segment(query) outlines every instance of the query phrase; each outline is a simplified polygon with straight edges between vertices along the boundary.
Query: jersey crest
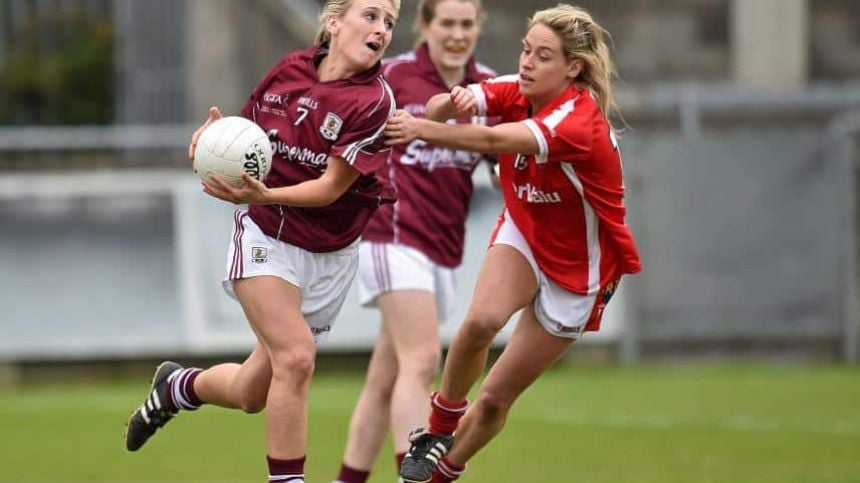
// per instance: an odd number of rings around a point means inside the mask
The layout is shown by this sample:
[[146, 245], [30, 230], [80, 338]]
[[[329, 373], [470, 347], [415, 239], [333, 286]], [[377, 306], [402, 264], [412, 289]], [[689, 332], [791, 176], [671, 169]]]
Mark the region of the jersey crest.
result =
[[327, 140], [336, 141], [344, 121], [338, 116], [332, 112], [328, 112], [320, 128], [320, 132]]

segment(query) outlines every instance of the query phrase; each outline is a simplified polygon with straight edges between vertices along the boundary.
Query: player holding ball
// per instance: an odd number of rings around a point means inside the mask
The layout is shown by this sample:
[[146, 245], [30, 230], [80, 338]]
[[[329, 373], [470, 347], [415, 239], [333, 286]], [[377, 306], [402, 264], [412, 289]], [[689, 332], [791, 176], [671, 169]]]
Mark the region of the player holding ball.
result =
[[[165, 362], [157, 370], [148, 397], [129, 419], [126, 440], [128, 450], [136, 451], [180, 410], [194, 410], [206, 403], [253, 413], [266, 409], [265, 425], [269, 482], [303, 482], [307, 440], [307, 402], [318, 342], [326, 336], [346, 296], [357, 267], [358, 239], [373, 211], [382, 204], [394, 202], [393, 192], [375, 176], [387, 160], [382, 134], [386, 120], [393, 114], [395, 105], [391, 90], [382, 76], [380, 60], [389, 44], [400, 7], [400, 0], [326, 0], [320, 18], [322, 24], [314, 46], [285, 56], [256, 86], [240, 115], [257, 123], [269, 136], [274, 150], [273, 163], [265, 184], [244, 173], [244, 184], [237, 188], [214, 174], [202, 183], [208, 195], [233, 203], [250, 205], [247, 211], [236, 211], [223, 288], [239, 301], [258, 342], [243, 364], [225, 363], [202, 370]], [[193, 134], [188, 154], [191, 158], [201, 135], [222, 115], [213, 107], [205, 124]]]

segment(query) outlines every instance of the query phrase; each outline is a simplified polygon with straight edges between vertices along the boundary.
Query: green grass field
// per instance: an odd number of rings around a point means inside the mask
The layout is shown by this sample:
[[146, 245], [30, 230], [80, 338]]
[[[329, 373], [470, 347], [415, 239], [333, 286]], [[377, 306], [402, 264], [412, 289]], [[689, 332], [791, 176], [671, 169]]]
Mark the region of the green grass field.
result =
[[[463, 482], [661, 482], [860, 482], [860, 372], [857, 368], [777, 366], [663, 367], [610, 368], [573, 365], [558, 368], [545, 375], [517, 404], [503, 433], [473, 460]], [[126, 416], [146, 393], [148, 380], [26, 387], [0, 392], [0, 481], [15, 483], [48, 482], [208, 482], [264, 482], [265, 474], [262, 415], [251, 416], [214, 408], [181, 415], [137, 454], [126, 453], [122, 437]], [[306, 468], [309, 483], [330, 483], [338, 467], [349, 415], [362, 381], [357, 373], [321, 373], [316, 376], [312, 392], [309, 459]], [[388, 445], [370, 481], [394, 483], [393, 459]]]

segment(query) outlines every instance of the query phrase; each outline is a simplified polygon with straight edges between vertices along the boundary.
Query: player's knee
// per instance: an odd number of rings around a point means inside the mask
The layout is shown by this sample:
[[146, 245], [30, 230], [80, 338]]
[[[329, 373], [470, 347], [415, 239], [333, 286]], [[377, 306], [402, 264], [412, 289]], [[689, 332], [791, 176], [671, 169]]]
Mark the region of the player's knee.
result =
[[256, 371], [240, 371], [233, 380], [230, 388], [231, 396], [231, 400], [235, 401], [239, 409], [247, 413], [257, 413], [265, 409], [270, 381], [268, 377], [263, 377]]
[[297, 382], [302, 382], [309, 381], [313, 374], [315, 365], [315, 352], [314, 347], [295, 346], [284, 350], [277, 351], [273, 353], [273, 378], [288, 379]]
[[504, 323], [498, 316], [487, 312], [475, 312], [469, 314], [463, 324], [460, 330], [468, 337], [465, 338], [476, 345], [488, 345], [496, 335]]
[[399, 361], [400, 370], [399, 377], [412, 377], [420, 380], [428, 385], [438, 373], [441, 359], [440, 348], [434, 344], [432, 346], [416, 348], [404, 355], [407, 356]]
[[368, 378], [363, 390], [372, 398], [372, 400], [380, 404], [383, 402], [391, 400], [394, 388], [393, 379], [384, 381], [375, 380]]
[[513, 401], [500, 395], [499, 393], [491, 391], [481, 391], [476, 399], [474, 403], [477, 414], [480, 419], [485, 422], [504, 420], [506, 417], [512, 405]]
[[266, 396], [261, 397], [251, 394], [244, 394], [240, 396], [239, 402], [240, 408], [243, 412], [250, 414], [258, 413], [265, 409], [266, 405]]
[[395, 382], [398, 368], [380, 364], [371, 364], [366, 376], [364, 390], [367, 394], [373, 396], [375, 400], [389, 400], [393, 391], [393, 387]]

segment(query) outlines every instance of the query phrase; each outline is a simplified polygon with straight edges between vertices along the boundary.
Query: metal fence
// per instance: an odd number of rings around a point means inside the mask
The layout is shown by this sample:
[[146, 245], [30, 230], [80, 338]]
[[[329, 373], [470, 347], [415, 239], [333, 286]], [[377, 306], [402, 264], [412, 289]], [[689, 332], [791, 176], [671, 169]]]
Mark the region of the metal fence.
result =
[[632, 279], [634, 313], [622, 342], [622, 358], [627, 360], [711, 353], [716, 357], [764, 350], [799, 357], [833, 357], [856, 362], [858, 357], [857, 266], [857, 180], [860, 91], [850, 85], [840, 90], [819, 86], [795, 94], [694, 86], [662, 86], [632, 103], [669, 128], [634, 131], [623, 140], [627, 180], [635, 189], [631, 190], [631, 219], [642, 247], [645, 269], [642, 276]]
[[132, 0], [113, 0], [115, 12], [116, 38], [115, 61], [117, 72], [116, 112], [115, 121], [120, 124], [184, 123], [187, 114], [185, 75], [186, 56], [185, 25], [189, 1], [151, 0], [144, 2]]
[[[621, 299], [610, 304], [608, 331], [582, 341], [617, 345], [621, 359], [631, 361], [668, 356], [733, 356], [740, 350], [787, 348], [803, 357], [858, 360], [856, 184], [858, 113], [853, 111], [829, 116], [770, 100], [727, 125], [717, 109], [700, 108], [700, 130], [680, 129], [682, 106], [670, 109], [650, 107], [654, 120], [673, 111], [676, 127], [646, 129], [639, 111], [640, 123], [622, 137], [630, 221], [643, 253], [644, 272], [624, 280]], [[0, 267], [6, 276], [0, 282], [0, 302], [7, 310], [0, 318], [0, 358], [91, 357], [178, 352], [199, 353], [240, 350], [251, 340], [237, 305], [225, 297], [219, 287], [232, 207], [201, 196], [195, 178], [186, 171], [127, 171], [9, 174], [0, 177]], [[458, 293], [458, 318], [465, 311], [488, 234], [501, 201], [481, 180], [469, 226], [469, 245]], [[377, 328], [376, 312], [359, 309], [352, 295], [325, 350], [369, 349]], [[0, 132], [0, 149], [25, 145], [27, 136], [20, 130]], [[173, 138], [175, 156], [181, 158], [189, 127], [176, 125]], [[448, 338], [454, 326], [444, 329]]]
[[[218, 289], [231, 208], [200, 196], [195, 180], [185, 168], [184, 149], [192, 127], [184, 124], [189, 98], [188, 14], [195, 2], [112, 0], [0, 0], [0, 57], [0, 65], [23, 49], [62, 53], [63, 29], [32, 29], [33, 23], [75, 9], [92, 18], [112, 19], [116, 27], [116, 126], [0, 128], [0, 291], [0, 359], [127, 356], [169, 352], [203, 353], [244, 348], [251, 339], [238, 307]], [[625, 280], [619, 297], [609, 306], [607, 330], [582, 342], [617, 343], [622, 360], [632, 361], [669, 354], [724, 353], [761, 344], [778, 344], [852, 361], [858, 360], [857, 255], [857, 180], [860, 84], [845, 83], [790, 91], [739, 90], [735, 85], [667, 84], [621, 90], [619, 98], [634, 129], [623, 134], [623, 144], [631, 224], [642, 248], [645, 272]], [[501, 201], [479, 180], [455, 318], [464, 313], [486, 238]], [[347, 350], [370, 348], [377, 322], [375, 312], [357, 310], [353, 294], [327, 348]], [[293, 18], [304, 18], [292, 35], [304, 35], [312, 18], [310, 0], [267, 0], [253, 4], [280, 30]], [[261, 55], [278, 55], [280, 48], [268, 49], [264, 34], [240, 39], [259, 64]], [[520, 32], [522, 18], [495, 20], [492, 28]], [[40, 37], [19, 43], [25, 32], [38, 32]], [[400, 34], [399, 50], [408, 49], [407, 34]], [[246, 75], [258, 78], [263, 68], [255, 65]], [[63, 173], [43, 173], [46, 168], [63, 168]], [[283, 11], [296, 13], [291, 17], [273, 15]], [[222, 0], [233, 9], [244, 6]]]

